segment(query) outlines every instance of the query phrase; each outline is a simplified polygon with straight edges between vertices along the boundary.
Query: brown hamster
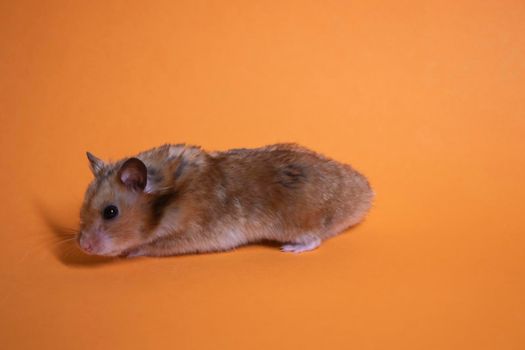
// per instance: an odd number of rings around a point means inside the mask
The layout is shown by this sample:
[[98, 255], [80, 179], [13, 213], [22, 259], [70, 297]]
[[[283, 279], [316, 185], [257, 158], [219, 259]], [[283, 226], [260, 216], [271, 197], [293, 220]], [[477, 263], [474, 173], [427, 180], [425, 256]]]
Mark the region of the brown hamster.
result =
[[294, 144], [279, 144], [253, 149], [234, 149], [222, 152], [206, 152], [199, 147], [168, 144], [110, 164], [104, 162], [91, 154], [87, 154], [95, 178], [87, 189], [81, 212], [80, 231], [77, 238], [81, 249], [90, 254], [109, 256], [165, 256], [189, 253], [222, 251], [253, 242], [268, 240], [282, 242], [282, 252], [301, 252], [315, 249], [324, 240], [361, 221], [371, 206], [374, 194], [366, 178], [351, 167]]

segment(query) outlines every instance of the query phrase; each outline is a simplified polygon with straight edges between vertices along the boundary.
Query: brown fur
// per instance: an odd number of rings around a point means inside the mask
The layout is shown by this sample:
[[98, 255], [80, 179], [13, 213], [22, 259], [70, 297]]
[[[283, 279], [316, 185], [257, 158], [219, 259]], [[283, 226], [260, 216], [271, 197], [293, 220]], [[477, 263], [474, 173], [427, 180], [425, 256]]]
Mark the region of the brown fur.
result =
[[[298, 252], [315, 248], [322, 241], [361, 221], [371, 206], [373, 193], [366, 179], [348, 165], [342, 164], [295, 144], [278, 144], [254, 149], [236, 149], [223, 152], [205, 152], [198, 147], [182, 145], [165, 145], [139, 154], [128, 162], [128, 158], [111, 164], [106, 164], [92, 155], [88, 155], [95, 178], [88, 188], [81, 212], [81, 232], [79, 236], [80, 245], [91, 253], [100, 255], [159, 256], [228, 250], [243, 244], [265, 240], [273, 240], [289, 244], [283, 246], [283, 250]], [[104, 208], [111, 204], [119, 208], [119, 216], [106, 221], [102, 215]], [[143, 174], [140, 161], [145, 165]]]

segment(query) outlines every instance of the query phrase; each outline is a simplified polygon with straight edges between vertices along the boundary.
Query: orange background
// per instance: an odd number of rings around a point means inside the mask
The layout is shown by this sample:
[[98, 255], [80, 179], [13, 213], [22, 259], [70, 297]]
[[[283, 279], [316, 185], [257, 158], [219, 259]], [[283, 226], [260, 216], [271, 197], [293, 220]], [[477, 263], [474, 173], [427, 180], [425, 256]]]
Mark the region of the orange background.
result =
[[[1, 1], [0, 6], [0, 181], [2, 185], [0, 243], [0, 344], [3, 349], [177, 348], [186, 349], [525, 349], [525, 224], [523, 219], [525, 196], [525, 3], [521, 1], [190, 1], [137, 1]], [[84, 152], [88, 150], [105, 159], [117, 159], [166, 142], [189, 142], [210, 150], [257, 146], [292, 140], [357, 167], [370, 178], [378, 197], [367, 222], [323, 244], [317, 251], [296, 256], [282, 253], [274, 246], [248, 246], [229, 253], [155, 259], [109, 260], [90, 258], [56, 240], [55, 232], [76, 227], [82, 195], [91, 178]]]

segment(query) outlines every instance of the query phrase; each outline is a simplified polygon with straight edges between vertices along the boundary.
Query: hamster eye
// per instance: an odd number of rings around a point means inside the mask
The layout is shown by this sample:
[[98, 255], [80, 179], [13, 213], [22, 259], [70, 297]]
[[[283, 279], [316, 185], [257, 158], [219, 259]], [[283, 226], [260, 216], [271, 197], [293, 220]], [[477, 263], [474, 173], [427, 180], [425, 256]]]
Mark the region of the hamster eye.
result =
[[113, 205], [108, 205], [103, 211], [103, 218], [107, 220], [115, 218], [118, 214], [119, 212], [117, 207]]

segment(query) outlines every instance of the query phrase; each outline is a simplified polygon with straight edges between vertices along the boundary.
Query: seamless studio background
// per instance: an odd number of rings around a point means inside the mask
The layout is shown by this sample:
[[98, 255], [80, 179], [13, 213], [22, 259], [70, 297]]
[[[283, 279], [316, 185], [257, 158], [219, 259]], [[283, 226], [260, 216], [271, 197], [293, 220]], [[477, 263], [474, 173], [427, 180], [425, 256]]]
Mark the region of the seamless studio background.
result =
[[[20, 1], [0, 2], [0, 263], [0, 343], [3, 349], [145, 349], [165, 347], [191, 349], [521, 349], [525, 348], [525, 225], [523, 220], [525, 165], [525, 6], [523, 1], [113, 1]], [[209, 150], [259, 146], [277, 142], [296, 142], [352, 165], [368, 176], [378, 196], [366, 222], [325, 243], [316, 251], [299, 255], [283, 254], [274, 246], [248, 246], [227, 253], [154, 259], [110, 260], [89, 257], [58, 241], [58, 234], [77, 227], [80, 203], [91, 176], [85, 156], [87, 150], [107, 160], [114, 160], [166, 142], [198, 144]]]

